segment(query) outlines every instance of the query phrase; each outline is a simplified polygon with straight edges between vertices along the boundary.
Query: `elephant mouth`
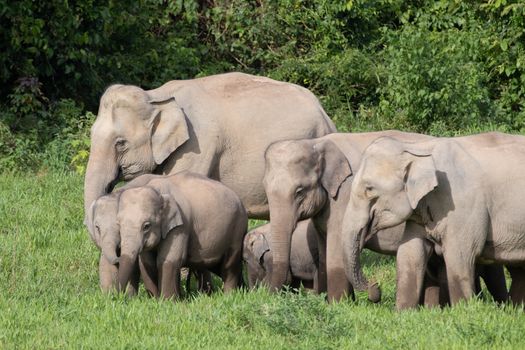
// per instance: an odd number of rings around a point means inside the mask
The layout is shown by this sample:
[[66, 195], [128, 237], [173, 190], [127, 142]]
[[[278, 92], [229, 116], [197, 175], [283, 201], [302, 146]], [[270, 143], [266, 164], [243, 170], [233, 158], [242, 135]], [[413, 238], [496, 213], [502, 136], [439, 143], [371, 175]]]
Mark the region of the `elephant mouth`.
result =
[[111, 193], [120, 180], [122, 176], [122, 169], [119, 167], [115, 178], [106, 186], [105, 193]]

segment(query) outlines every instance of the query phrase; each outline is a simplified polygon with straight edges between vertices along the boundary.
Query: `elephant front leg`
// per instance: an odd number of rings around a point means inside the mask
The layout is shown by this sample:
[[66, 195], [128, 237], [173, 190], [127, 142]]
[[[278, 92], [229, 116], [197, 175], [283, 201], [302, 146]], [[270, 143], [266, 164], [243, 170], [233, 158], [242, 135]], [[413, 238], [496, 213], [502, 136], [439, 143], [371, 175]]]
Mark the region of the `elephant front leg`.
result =
[[396, 260], [397, 278], [396, 307], [399, 310], [417, 307], [419, 303], [423, 287], [428, 257], [432, 248], [429, 242], [421, 238], [412, 238], [402, 243], [399, 247]]
[[169, 261], [164, 261], [160, 267], [159, 270], [160, 292], [160, 296], [165, 299], [171, 299], [175, 300], [181, 298], [180, 277], [181, 264], [179, 262]]
[[451, 305], [454, 305], [461, 300], [471, 298], [475, 292], [475, 256], [469, 254], [472, 250], [457, 243], [453, 245], [449, 244], [448, 246], [444, 247], [443, 254], [445, 260], [448, 286]]
[[345, 295], [350, 296], [354, 301], [355, 299], [354, 290], [348, 281], [346, 275], [344, 263], [344, 258], [343, 245], [341, 244], [340, 235], [335, 233], [335, 232], [327, 236], [326, 260], [327, 278], [327, 286], [328, 302], [340, 301]]
[[157, 266], [159, 270], [159, 279], [158, 277], [161, 298], [169, 299], [179, 299], [182, 295], [180, 281], [181, 269], [186, 261], [187, 251], [187, 237], [185, 233], [175, 229], [162, 241], [157, 254]]
[[140, 254], [139, 261], [139, 267], [141, 276], [146, 290], [150, 296], [158, 298], [160, 294], [159, 295], [158, 282], [158, 273], [156, 263], [156, 257], [154, 252], [147, 251]]

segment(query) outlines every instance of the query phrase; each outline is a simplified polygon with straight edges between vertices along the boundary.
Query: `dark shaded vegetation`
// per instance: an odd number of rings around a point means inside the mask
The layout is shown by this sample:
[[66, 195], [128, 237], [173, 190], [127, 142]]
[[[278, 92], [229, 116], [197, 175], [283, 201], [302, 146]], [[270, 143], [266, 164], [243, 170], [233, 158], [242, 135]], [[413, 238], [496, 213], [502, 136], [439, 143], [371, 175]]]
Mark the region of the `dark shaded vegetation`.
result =
[[303, 85], [316, 94], [341, 131], [395, 128], [442, 135], [450, 135], [496, 129], [511, 132], [523, 132], [525, 117], [525, 4], [518, 0], [456, 1], [351, 0], [347, 1], [311, 0], [244, 1], [178, 0], [101, 1], [97, 0], [63, 1], [0, 0], [0, 166], [3, 171], [26, 169], [75, 169], [81, 173], [88, 154], [89, 128], [95, 117], [99, 99], [107, 85], [118, 82], [153, 88], [169, 80], [190, 78], [231, 71], [243, 71]]

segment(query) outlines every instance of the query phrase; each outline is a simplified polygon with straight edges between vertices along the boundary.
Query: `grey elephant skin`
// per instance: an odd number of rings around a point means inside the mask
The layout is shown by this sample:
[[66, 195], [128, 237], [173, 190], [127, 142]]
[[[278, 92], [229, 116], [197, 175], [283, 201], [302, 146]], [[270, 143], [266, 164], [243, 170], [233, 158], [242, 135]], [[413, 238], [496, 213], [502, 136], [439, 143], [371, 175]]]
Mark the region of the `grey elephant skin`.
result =
[[[317, 232], [311, 220], [305, 220], [299, 222], [292, 235], [290, 261], [291, 278], [288, 284], [294, 288], [298, 288], [302, 283], [305, 288], [313, 289], [315, 284], [314, 280], [317, 279], [318, 260], [317, 239]], [[270, 224], [265, 224], [254, 229], [248, 232], [244, 238], [243, 253], [243, 257], [247, 267], [248, 283], [251, 289], [259, 284], [267, 284], [271, 275], [272, 261], [273, 261], [270, 246], [271, 235]]]
[[[343, 243], [349, 280], [358, 289], [366, 289], [368, 285], [358, 261], [362, 246], [361, 242], [376, 233], [406, 221], [404, 238], [397, 255], [398, 291], [396, 306], [400, 309], [413, 306], [411, 302], [400, 297], [405, 289], [417, 291], [422, 288], [422, 282], [431, 241], [436, 252], [444, 258], [451, 302], [455, 305], [459, 300], [472, 297], [475, 290], [475, 264], [495, 262], [508, 265], [513, 279], [509, 296], [515, 301], [521, 297], [523, 285], [523, 264], [525, 260], [525, 219], [522, 214], [525, 210], [525, 179], [522, 166], [525, 162], [525, 137], [498, 133], [486, 133], [477, 135], [453, 138], [438, 138], [421, 142], [410, 143], [389, 137], [379, 139], [369, 146], [365, 152], [359, 169], [354, 177], [350, 199], [344, 221]], [[412, 251], [419, 251], [419, 255], [407, 257]]]
[[264, 171], [264, 152], [271, 143], [281, 140], [318, 137], [336, 131], [335, 127], [314, 95], [303, 87], [266, 78], [239, 73], [228, 73], [190, 80], [171, 81], [156, 89], [146, 91], [133, 85], [114, 85], [109, 87], [101, 98], [97, 118], [91, 130], [91, 146], [84, 184], [84, 202], [86, 213], [93, 201], [112, 190], [114, 184], [123, 179], [127, 181], [146, 173], [173, 174], [185, 170], [201, 174], [222, 182], [237, 193], [252, 218], [268, 218], [268, 205], [262, 182]]
[[[327, 291], [329, 300], [338, 300], [346, 293], [353, 295], [353, 291], [346, 278], [343, 248], [341, 235], [343, 218], [346, 212], [351, 190], [353, 176], [352, 168], [359, 168], [362, 153], [370, 143], [380, 137], [388, 136], [403, 140], [412, 141], [433, 140], [431, 136], [395, 131], [347, 134], [343, 133], [329, 135], [315, 139], [278, 142], [270, 146], [265, 154], [266, 168], [264, 184], [269, 199], [271, 215], [271, 236], [270, 245], [273, 256], [272, 273], [270, 284], [273, 288], [279, 288], [287, 282], [288, 276], [292, 234], [299, 220], [311, 218], [318, 233], [319, 269], [316, 289], [320, 292]], [[361, 242], [362, 246], [383, 254], [396, 255], [404, 239], [404, 224], [383, 231]], [[439, 288], [428, 279], [429, 285], [428, 293], [424, 293], [425, 305], [439, 305]], [[369, 298], [374, 301], [380, 300], [380, 291], [376, 285], [369, 284]], [[423, 301], [420, 289], [416, 294], [412, 292], [402, 296], [417, 304]], [[493, 290], [505, 289], [502, 269], [500, 268], [492, 274], [501, 277]], [[432, 254], [432, 243], [428, 249], [428, 255]], [[410, 254], [421, 254], [415, 248]], [[503, 296], [494, 298], [506, 298], [503, 291]]]
[[[247, 215], [240, 199], [233, 191], [221, 183], [195, 173], [183, 172], [174, 175], [153, 179], [144, 186], [125, 190], [120, 194], [118, 215], [117, 215], [121, 238], [121, 252], [118, 276], [118, 289], [123, 290], [129, 282], [131, 274], [139, 256], [148, 264], [154, 264], [158, 269], [158, 279], [160, 296], [164, 298], [181, 297], [180, 282], [180, 269], [184, 267], [209, 270], [216, 273], [222, 277], [225, 291], [229, 291], [241, 285], [242, 253], [243, 238], [247, 229]], [[149, 257], [150, 253], [155, 253], [156, 261]], [[145, 271], [155, 271], [155, 268], [145, 267]]]

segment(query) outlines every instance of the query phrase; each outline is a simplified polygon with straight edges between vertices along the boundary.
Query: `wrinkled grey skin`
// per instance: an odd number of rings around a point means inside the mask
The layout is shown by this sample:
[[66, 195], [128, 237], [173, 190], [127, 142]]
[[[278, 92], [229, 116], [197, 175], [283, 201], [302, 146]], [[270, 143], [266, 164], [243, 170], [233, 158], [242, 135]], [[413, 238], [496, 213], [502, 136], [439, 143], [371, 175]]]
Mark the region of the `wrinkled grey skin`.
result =
[[[304, 287], [312, 289], [315, 283], [314, 281], [317, 277], [318, 262], [317, 239], [317, 233], [311, 220], [306, 220], [298, 223], [296, 228], [293, 233], [292, 237], [290, 258], [291, 280], [289, 283], [293, 288], [298, 288], [302, 282]], [[269, 283], [268, 279], [271, 275], [272, 260], [272, 254], [269, 241], [271, 237], [270, 224], [266, 224], [249, 231], [244, 238], [243, 255], [245, 263], [246, 261], [249, 286], [252, 288], [261, 283], [265, 284]]]
[[[311, 218], [318, 232], [319, 263], [317, 292], [327, 291], [329, 300], [338, 300], [346, 293], [353, 294], [346, 277], [341, 240], [341, 225], [350, 193], [353, 169], [359, 166], [362, 152], [376, 138], [387, 135], [398, 137], [405, 140], [427, 140], [430, 136], [392, 131], [345, 134], [333, 134], [314, 139], [277, 142], [271, 145], [265, 153], [266, 169], [263, 181], [270, 207], [270, 221], [272, 238], [270, 244], [273, 255], [272, 274], [270, 284], [273, 289], [279, 289], [288, 279], [292, 234], [299, 220]], [[371, 284], [369, 298], [378, 302], [380, 293], [376, 285]]]
[[[465, 137], [433, 139], [425, 142], [409, 143], [387, 137], [379, 139], [368, 147], [352, 184], [352, 192], [343, 224], [344, 230], [343, 241], [348, 277], [355, 288], [366, 289], [367, 282], [362, 273], [358, 257], [362, 247], [360, 242], [379, 231], [406, 221], [408, 227], [418, 227], [418, 235], [405, 234], [405, 241], [398, 251], [398, 293], [405, 285], [419, 291], [428, 256], [422, 254], [417, 261], [406, 259], [401, 251], [409, 251], [408, 247], [426, 244], [425, 240], [434, 242], [436, 252], [444, 257], [451, 304], [473, 296], [475, 289], [475, 263], [498, 263], [519, 266], [525, 264], [525, 222], [521, 213], [525, 211], [525, 180], [521, 164], [525, 164], [525, 137], [498, 133], [488, 133]], [[413, 306], [408, 301], [396, 299], [396, 307], [400, 309]], [[513, 280], [510, 293], [512, 297], [523, 282]], [[411, 265], [416, 267], [412, 274], [402, 274], [407, 270], [399, 265]]]
[[327, 116], [316, 97], [308, 90], [296, 85], [241, 73], [228, 73], [190, 80], [171, 81], [154, 90], [146, 90], [130, 85], [114, 85], [108, 88], [101, 99], [97, 118], [91, 130], [91, 146], [84, 184], [84, 202], [86, 214], [94, 200], [110, 192], [118, 179], [129, 180], [146, 173], [172, 174], [185, 170], [201, 174], [222, 182], [237, 193], [252, 218], [268, 218], [268, 205], [262, 182], [264, 171], [264, 152], [271, 143], [281, 140], [318, 137], [336, 131], [335, 126]]
[[183, 266], [193, 269], [207, 269], [220, 275], [223, 279], [225, 291], [230, 291], [241, 283], [242, 244], [247, 225], [247, 214], [238, 196], [230, 189], [218, 182], [197, 174], [183, 172], [178, 174], [151, 180], [145, 186], [122, 191], [119, 202], [118, 222], [120, 227], [121, 241], [121, 252], [118, 276], [118, 290], [124, 290], [129, 282], [133, 267], [137, 260], [152, 253], [157, 254], [155, 263], [148, 258], [142, 260], [155, 264], [158, 271], [158, 280], [160, 296], [164, 298], [177, 298], [181, 296], [180, 283], [180, 271]]

